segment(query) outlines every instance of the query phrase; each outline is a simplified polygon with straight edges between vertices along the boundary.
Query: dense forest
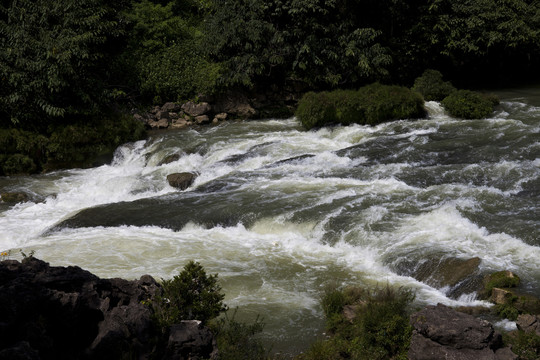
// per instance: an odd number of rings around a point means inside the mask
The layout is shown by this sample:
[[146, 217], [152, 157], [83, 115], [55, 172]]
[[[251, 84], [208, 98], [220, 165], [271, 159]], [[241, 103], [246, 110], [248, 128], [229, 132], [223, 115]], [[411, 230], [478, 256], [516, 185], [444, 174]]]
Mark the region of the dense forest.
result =
[[[125, 116], [130, 108], [223, 93], [232, 89], [252, 92], [289, 86], [303, 90], [352, 89], [374, 82], [411, 86], [415, 78], [428, 68], [437, 69], [456, 85], [466, 87], [499, 86], [540, 79], [540, 0], [332, 0], [328, 1], [312, 0], [121, 0], [113, 2], [102, 0], [4, 0], [0, 6], [0, 128], [0, 143], [7, 154], [17, 155], [24, 150], [25, 158], [3, 155], [4, 173], [12, 173], [19, 165], [29, 172], [52, 168], [77, 160], [73, 152], [101, 153], [106, 148], [141, 137], [144, 132]], [[96, 141], [106, 145], [98, 151], [89, 148]], [[66, 139], [76, 139], [68, 144]]]

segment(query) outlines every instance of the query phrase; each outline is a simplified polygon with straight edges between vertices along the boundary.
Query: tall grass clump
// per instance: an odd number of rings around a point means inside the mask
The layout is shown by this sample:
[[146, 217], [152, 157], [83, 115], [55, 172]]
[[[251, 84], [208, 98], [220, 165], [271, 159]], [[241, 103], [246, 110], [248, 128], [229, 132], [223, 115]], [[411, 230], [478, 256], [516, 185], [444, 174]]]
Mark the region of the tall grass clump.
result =
[[327, 321], [327, 330], [332, 336], [326, 340], [317, 342], [305, 353], [299, 356], [298, 360], [343, 359], [363, 359], [367, 360], [388, 359], [407, 359], [407, 355], [412, 329], [409, 323], [408, 308], [415, 296], [412, 292], [403, 288], [395, 289], [387, 285], [387, 286], [370, 291], [361, 288], [351, 287], [340, 290], [333, 288], [327, 288], [322, 298], [322, 305]]
[[400, 119], [420, 118], [425, 115], [422, 96], [405, 87], [384, 85], [376, 83], [363, 87], [356, 91], [350, 90], [337, 90], [330, 92], [324, 92], [316, 93], [312, 92], [306, 93], [300, 101], [295, 114], [306, 129], [337, 123], [347, 125], [355, 123], [362, 125], [375, 125], [383, 122]]

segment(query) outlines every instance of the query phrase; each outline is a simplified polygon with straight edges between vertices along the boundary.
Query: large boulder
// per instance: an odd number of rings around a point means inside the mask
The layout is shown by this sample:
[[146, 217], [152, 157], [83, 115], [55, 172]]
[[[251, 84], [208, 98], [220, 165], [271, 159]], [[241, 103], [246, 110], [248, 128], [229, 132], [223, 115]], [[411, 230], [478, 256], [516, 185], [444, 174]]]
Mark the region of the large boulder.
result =
[[0, 202], [11, 203], [13, 204], [18, 203], [25, 202], [29, 200], [29, 195], [23, 192], [3, 192], [5, 193], [0, 193]]
[[435, 306], [428, 306], [412, 315], [410, 319], [413, 330], [410, 347], [408, 355], [410, 360], [437, 360], [442, 359], [469, 360], [493, 360], [516, 359], [515, 355], [502, 347], [502, 336], [494, 330], [493, 326], [485, 320], [478, 319], [470, 315], [458, 312], [453, 309], [441, 304]]
[[539, 337], [540, 335], [540, 315], [523, 314], [518, 316], [518, 318], [516, 322], [517, 328], [526, 332], [535, 332]]
[[180, 190], [184, 190], [188, 188], [194, 181], [196, 177], [196, 174], [191, 173], [187, 172], [183, 172], [181, 173], [176, 173], [170, 174], [167, 176], [167, 180], [172, 187], [179, 188]]

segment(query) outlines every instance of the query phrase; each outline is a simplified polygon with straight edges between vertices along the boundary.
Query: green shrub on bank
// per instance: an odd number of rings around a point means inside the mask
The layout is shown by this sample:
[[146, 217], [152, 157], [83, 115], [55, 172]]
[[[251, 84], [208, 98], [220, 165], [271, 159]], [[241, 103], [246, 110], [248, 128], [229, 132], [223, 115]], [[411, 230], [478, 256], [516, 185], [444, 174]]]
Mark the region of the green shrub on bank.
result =
[[347, 90], [338, 90], [331, 92], [323, 92], [319, 93], [309, 92], [300, 100], [295, 114], [305, 128], [309, 129], [335, 123], [346, 125], [354, 123], [364, 125], [373, 125], [392, 120], [421, 117], [425, 115], [425, 110], [423, 106], [423, 100], [420, 95], [404, 87], [383, 85], [376, 83], [361, 88], [357, 91]]
[[493, 111], [498, 100], [492, 96], [486, 96], [479, 93], [468, 90], [458, 90], [443, 99], [442, 104], [445, 109], [451, 116], [466, 119], [480, 119], [488, 117]]
[[190, 261], [178, 275], [169, 280], [163, 280], [162, 286], [163, 290], [162, 294], [156, 295], [151, 304], [158, 323], [163, 329], [167, 329], [173, 324], [179, 323], [183, 320], [199, 320], [205, 323], [216, 317], [222, 312], [227, 310], [227, 306], [223, 302], [224, 296], [221, 292], [221, 288], [217, 282], [217, 275], [207, 275], [203, 267], [197, 262]]
[[[388, 286], [369, 291], [358, 288], [348, 288], [341, 291], [334, 288], [327, 289], [322, 299], [322, 304], [327, 320], [327, 328], [332, 335], [329, 339], [315, 343], [306, 353], [299, 356], [298, 360], [343, 359], [364, 359], [368, 360], [387, 359], [406, 359], [412, 330], [409, 321], [407, 309], [415, 296], [408, 290], [392, 288]], [[349, 312], [354, 311], [353, 319], [345, 317], [344, 310], [347, 305]]]
[[423, 96], [425, 101], [441, 101], [455, 91], [457, 89], [449, 82], [443, 81], [443, 76], [439, 71], [428, 69], [419, 77], [415, 81], [412, 90], [419, 92]]

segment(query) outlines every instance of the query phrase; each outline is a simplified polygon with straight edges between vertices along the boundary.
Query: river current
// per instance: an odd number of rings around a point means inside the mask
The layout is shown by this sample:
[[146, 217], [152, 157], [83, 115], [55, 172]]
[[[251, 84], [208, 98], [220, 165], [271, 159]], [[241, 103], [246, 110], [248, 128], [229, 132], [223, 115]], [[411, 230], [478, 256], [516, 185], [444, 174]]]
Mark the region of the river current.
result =
[[[154, 133], [146, 140], [119, 147], [111, 164], [91, 169], [77, 169], [34, 176], [0, 178], [0, 191], [23, 191], [31, 195], [32, 201], [11, 206], [0, 202], [0, 250], [11, 250], [11, 258], [20, 259], [19, 248], [57, 266], [77, 265], [102, 277], [137, 278], [144, 274], [171, 279], [190, 260], [199, 261], [209, 273], [218, 273], [228, 307], [239, 307], [238, 318], [251, 321], [260, 313], [266, 324], [264, 338], [277, 351], [296, 354], [322, 334], [325, 325], [318, 298], [327, 283], [373, 286], [379, 284], [410, 287], [415, 290], [417, 304], [482, 305], [475, 293], [437, 286], [411, 277], [409, 269], [434, 259], [480, 257], [479, 274], [509, 269], [521, 276], [524, 291], [540, 296], [540, 98], [537, 90], [499, 92], [502, 102], [490, 119], [472, 121], [448, 117], [437, 102], [425, 103], [430, 116], [416, 121], [402, 120], [371, 127], [354, 125], [305, 131], [296, 119], [274, 119], [243, 122], [227, 122], [211, 127]], [[165, 176], [177, 172], [196, 172], [198, 176], [192, 186], [182, 192], [169, 186]], [[162, 165], [164, 158], [178, 153], [178, 160]]]

